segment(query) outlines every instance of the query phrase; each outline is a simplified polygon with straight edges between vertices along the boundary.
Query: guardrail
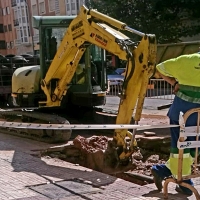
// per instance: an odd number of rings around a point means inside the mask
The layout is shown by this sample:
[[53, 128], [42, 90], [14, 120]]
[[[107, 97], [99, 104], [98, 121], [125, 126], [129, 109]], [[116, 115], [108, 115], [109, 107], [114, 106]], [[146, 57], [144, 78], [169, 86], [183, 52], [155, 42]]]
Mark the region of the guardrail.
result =
[[[149, 82], [146, 95], [146, 98], [159, 99], [172, 100], [174, 97], [173, 93], [173, 89], [171, 85], [162, 79], [150, 79]], [[119, 81], [118, 84], [113, 85], [112, 83], [112, 86], [108, 80], [108, 86], [107, 95], [118, 96], [120, 92], [121, 93], [123, 81]]]

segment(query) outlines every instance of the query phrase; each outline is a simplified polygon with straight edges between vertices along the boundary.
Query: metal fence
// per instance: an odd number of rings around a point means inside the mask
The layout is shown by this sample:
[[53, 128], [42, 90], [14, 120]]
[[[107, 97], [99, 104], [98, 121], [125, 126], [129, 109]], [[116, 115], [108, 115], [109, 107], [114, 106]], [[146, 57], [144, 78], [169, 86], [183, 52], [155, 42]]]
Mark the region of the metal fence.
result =
[[[146, 98], [159, 99], [172, 100], [174, 97], [173, 93], [173, 89], [171, 85], [162, 79], [150, 79], [149, 82], [146, 94]], [[114, 85], [110, 85], [108, 81], [108, 88], [107, 95], [116, 96], [117, 96], [121, 93], [123, 81], [119, 82], [117, 83], [119, 84]]]

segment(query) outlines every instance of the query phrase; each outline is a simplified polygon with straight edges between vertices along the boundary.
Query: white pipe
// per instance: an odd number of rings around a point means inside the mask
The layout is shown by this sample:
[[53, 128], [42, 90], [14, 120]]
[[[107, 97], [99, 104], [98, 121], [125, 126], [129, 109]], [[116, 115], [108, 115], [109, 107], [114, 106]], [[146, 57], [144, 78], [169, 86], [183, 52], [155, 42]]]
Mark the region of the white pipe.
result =
[[42, 129], [67, 130], [71, 129], [72, 130], [86, 130], [91, 129], [95, 130], [102, 129], [130, 129], [145, 130], [159, 128], [166, 128], [177, 127], [180, 125], [137, 125], [119, 124], [108, 124], [104, 125], [98, 124], [86, 124], [82, 125], [76, 124], [38, 124], [32, 123], [34, 124], [28, 123], [10, 122], [0, 122], [0, 127], [16, 128], [20, 128], [24, 129], [28, 128], [35, 129]]

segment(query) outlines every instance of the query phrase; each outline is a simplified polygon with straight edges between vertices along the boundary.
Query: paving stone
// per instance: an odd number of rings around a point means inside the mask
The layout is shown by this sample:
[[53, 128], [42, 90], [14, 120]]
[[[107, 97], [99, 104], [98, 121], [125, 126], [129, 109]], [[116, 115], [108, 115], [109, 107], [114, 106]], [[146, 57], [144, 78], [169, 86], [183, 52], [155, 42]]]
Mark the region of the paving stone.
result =
[[[151, 184], [143, 186], [139, 186], [133, 183], [111, 176], [69, 163], [56, 159], [45, 157], [41, 159], [30, 155], [31, 149], [40, 148], [46, 145], [42, 143], [39, 143], [40, 147], [38, 145], [35, 141], [27, 140], [22, 140], [24, 139], [4, 135], [0, 133], [0, 186], [0, 199], [3, 200], [15, 199], [20, 200], [44, 200], [59, 197], [56, 195], [47, 197], [38, 190], [32, 188], [40, 187], [40, 186], [45, 184], [47, 192], [49, 184], [59, 186], [60, 189], [64, 189], [68, 196], [60, 196], [60, 200], [68, 199], [73, 200], [82, 200], [80, 199], [89, 200], [131, 200], [159, 200], [163, 199], [163, 193], [157, 191], [155, 185]], [[168, 191], [169, 189], [169, 199], [180, 200], [195, 200], [195, 196], [193, 195], [189, 197], [182, 196], [174, 190], [176, 184], [169, 184]], [[200, 178], [193, 179], [196, 187], [200, 192]], [[52, 194], [52, 187], [48, 189]]]

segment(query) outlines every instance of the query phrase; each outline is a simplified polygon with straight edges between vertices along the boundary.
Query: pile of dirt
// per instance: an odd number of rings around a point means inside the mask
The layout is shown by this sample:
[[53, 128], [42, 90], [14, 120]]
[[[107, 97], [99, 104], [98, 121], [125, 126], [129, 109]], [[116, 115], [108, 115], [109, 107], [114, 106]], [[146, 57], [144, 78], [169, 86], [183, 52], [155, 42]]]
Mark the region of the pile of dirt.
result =
[[89, 138], [86, 138], [80, 135], [76, 137], [73, 142], [75, 148], [79, 150], [82, 162], [82, 165], [86, 166], [91, 169], [95, 169], [101, 172], [104, 167], [104, 152], [106, 151], [108, 144], [108, 138], [104, 136], [93, 136]]
[[112, 146], [112, 140], [105, 136], [94, 136], [87, 138], [84, 137], [79, 135], [73, 140], [73, 144], [75, 148], [79, 150], [80, 155], [78, 163], [86, 167], [92, 169], [109, 174], [113, 174], [121, 172], [135, 169], [136, 166], [133, 161], [126, 165], [123, 165], [119, 164], [119, 160], [116, 148]]

